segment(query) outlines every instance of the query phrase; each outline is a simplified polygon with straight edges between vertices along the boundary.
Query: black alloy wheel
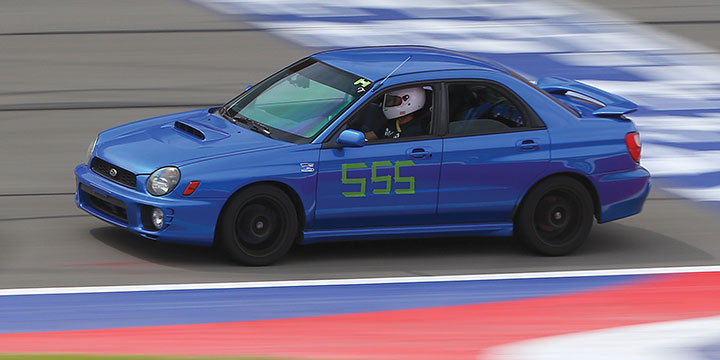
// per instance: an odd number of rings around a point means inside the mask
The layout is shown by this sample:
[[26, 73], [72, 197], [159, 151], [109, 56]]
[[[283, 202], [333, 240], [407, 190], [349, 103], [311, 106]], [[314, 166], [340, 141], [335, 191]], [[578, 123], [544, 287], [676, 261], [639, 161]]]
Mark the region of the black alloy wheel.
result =
[[554, 256], [565, 255], [571, 253], [583, 244], [588, 235], [593, 223], [593, 201], [584, 185], [572, 178], [563, 176], [548, 179], [540, 183], [527, 194], [517, 215], [515, 221], [516, 233], [526, 246], [540, 254]]
[[295, 208], [291, 200], [283, 191], [276, 187], [268, 185], [257, 185], [244, 190], [237, 194], [230, 200], [222, 214], [219, 226], [219, 238], [226, 253], [234, 260], [247, 265], [268, 265], [280, 259], [291, 247], [297, 235], [298, 226], [297, 215]]

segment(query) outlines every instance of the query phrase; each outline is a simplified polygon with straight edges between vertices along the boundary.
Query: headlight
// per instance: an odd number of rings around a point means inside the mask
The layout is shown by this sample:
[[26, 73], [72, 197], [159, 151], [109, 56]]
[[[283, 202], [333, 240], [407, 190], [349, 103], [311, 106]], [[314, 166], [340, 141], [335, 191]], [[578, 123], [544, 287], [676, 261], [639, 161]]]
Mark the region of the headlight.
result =
[[150, 194], [157, 196], [161, 196], [170, 193], [176, 186], [180, 179], [180, 170], [176, 167], [165, 167], [157, 170], [151, 174], [147, 182], [147, 188]]
[[91, 157], [97, 143], [98, 138], [96, 135], [96, 137], [91, 143], [88, 149], [87, 154], [88, 160], [90, 160], [90, 156]]

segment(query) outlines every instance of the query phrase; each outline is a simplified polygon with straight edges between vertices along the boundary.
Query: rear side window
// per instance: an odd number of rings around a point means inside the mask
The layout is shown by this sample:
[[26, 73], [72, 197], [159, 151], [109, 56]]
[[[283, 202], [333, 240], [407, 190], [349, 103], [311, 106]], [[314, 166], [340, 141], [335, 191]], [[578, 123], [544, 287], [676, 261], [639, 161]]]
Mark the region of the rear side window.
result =
[[581, 114], [577, 110], [573, 109], [562, 102], [544, 90], [539, 87], [535, 84], [531, 82], [517, 74], [511, 72], [511, 75], [515, 78], [532, 87], [544, 95], [551, 100], [559, 105], [572, 114], [576, 117], [581, 117]]
[[511, 131], [527, 127], [527, 121], [520, 107], [508, 97], [493, 87], [483, 83], [473, 84], [448, 84], [448, 96], [449, 116], [448, 131], [449, 135], [467, 135]]

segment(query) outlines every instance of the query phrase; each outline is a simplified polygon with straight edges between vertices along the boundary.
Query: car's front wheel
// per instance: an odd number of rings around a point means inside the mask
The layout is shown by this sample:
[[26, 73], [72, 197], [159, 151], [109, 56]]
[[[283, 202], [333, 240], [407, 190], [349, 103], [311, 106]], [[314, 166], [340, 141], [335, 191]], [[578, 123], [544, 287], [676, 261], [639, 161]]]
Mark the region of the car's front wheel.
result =
[[527, 194], [515, 219], [515, 226], [516, 234], [524, 244], [532, 250], [544, 255], [557, 256], [569, 254], [582, 245], [588, 236], [593, 222], [593, 200], [583, 184], [570, 177], [559, 176], [545, 180], [537, 185]]
[[291, 247], [297, 234], [298, 224], [296, 211], [290, 198], [279, 188], [269, 185], [257, 185], [241, 191], [230, 200], [221, 216], [218, 232], [220, 244], [230, 258], [243, 264], [250, 265], [268, 265], [280, 259]]

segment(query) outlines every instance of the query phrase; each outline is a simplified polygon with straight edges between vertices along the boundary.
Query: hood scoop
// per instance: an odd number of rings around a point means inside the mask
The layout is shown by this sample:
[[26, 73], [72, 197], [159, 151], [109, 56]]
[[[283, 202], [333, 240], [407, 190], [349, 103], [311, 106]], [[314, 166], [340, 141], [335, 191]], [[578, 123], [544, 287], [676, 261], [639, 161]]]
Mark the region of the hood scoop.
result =
[[213, 126], [208, 125], [194, 121], [188, 120], [182, 121], [175, 121], [173, 127], [176, 130], [191, 136], [204, 142], [220, 140], [231, 136], [226, 132]]
[[184, 132], [193, 136], [201, 140], [205, 140], [206, 138], [205, 134], [200, 130], [190, 125], [183, 122], [177, 121], [174, 123], [174, 127], [178, 130]]

